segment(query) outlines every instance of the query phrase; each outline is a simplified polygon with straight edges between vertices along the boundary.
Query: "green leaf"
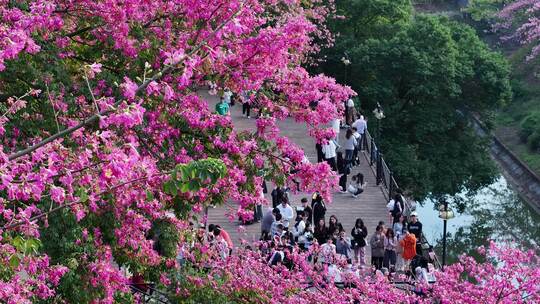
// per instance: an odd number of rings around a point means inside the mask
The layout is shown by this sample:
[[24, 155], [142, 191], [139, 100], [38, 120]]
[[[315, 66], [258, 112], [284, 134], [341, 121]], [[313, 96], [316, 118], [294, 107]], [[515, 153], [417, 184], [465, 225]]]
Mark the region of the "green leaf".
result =
[[87, 195], [86, 191], [81, 191], [81, 193], [79, 197], [80, 201], [81, 202], [83, 203], [87, 201], [89, 197], [88, 198], [88, 193]]
[[174, 196], [176, 196], [178, 190], [175, 182], [171, 180], [168, 180], [164, 185], [164, 190], [165, 192]]
[[189, 183], [183, 183], [181, 186], [180, 192], [181, 191], [183, 193], [185, 193], [189, 191], [190, 190], [189, 187]]
[[149, 202], [150, 201], [154, 200], [154, 195], [152, 191], [146, 190], [146, 198]]
[[9, 263], [11, 268], [14, 269], [18, 267], [20, 263], [20, 260], [18, 256], [16, 255], [14, 255], [10, 258]]

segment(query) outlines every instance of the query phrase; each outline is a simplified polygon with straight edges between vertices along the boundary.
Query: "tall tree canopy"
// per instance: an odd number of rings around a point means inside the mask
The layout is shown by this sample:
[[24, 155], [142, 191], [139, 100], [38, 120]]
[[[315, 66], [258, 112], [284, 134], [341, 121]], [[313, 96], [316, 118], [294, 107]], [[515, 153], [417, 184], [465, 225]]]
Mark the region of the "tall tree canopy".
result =
[[[378, 101], [383, 107], [387, 116], [382, 121], [382, 145], [385, 156], [402, 187], [411, 190], [418, 199], [431, 195], [452, 195], [466, 188], [474, 190], [490, 182], [495, 172], [494, 167], [487, 155], [486, 144], [475, 135], [467, 120], [466, 111], [481, 112], [495, 108], [511, 99], [511, 89], [509, 81], [509, 65], [501, 55], [489, 49], [468, 26], [441, 17], [403, 14], [399, 15], [397, 26], [393, 19], [386, 17], [385, 12], [408, 12], [409, 1], [396, 1], [391, 9], [375, 12], [371, 19], [388, 21], [387, 30], [373, 31], [368, 27], [365, 36], [356, 38], [354, 32], [357, 27], [354, 20], [344, 24], [346, 28], [339, 30], [335, 48], [325, 50], [326, 58], [339, 58], [346, 55], [352, 64], [345, 66], [342, 62], [329, 60], [317, 68], [350, 85], [359, 95], [360, 103], [364, 114], [370, 114]], [[358, 3], [375, 3], [379, 1], [339, 1], [338, 11], [346, 11]], [[374, 127], [377, 122], [373, 118], [369, 124]]]

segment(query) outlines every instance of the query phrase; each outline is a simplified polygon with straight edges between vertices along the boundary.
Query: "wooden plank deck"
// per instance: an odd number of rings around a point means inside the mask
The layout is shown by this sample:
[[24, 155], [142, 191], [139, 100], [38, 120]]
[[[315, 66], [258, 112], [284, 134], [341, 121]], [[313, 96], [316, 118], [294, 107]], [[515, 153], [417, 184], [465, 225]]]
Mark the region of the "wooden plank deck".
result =
[[[382, 220], [388, 223], [389, 217], [386, 208], [386, 200], [381, 187], [376, 185], [375, 175], [369, 165], [368, 155], [364, 155], [360, 166], [355, 168], [349, 177], [358, 172], [363, 172], [367, 184], [363, 193], [354, 199], [350, 194], [334, 193], [332, 202], [327, 204], [326, 221], [332, 215], [336, 215], [346, 231], [348, 236], [357, 218], [362, 218], [368, 229], [368, 239], [372, 235], [378, 222]], [[260, 223], [255, 223], [251, 225], [243, 226], [243, 232], [239, 232], [240, 223], [236, 221], [230, 222], [224, 214], [228, 211], [224, 206], [208, 209], [208, 224], [218, 224], [230, 234], [235, 244], [240, 244], [240, 239], [251, 241], [258, 240], [260, 233]], [[303, 148], [306, 155], [311, 162], [316, 162], [315, 140], [308, 136], [305, 125], [297, 123], [292, 119], [287, 119], [278, 123], [282, 134], [288, 137], [299, 146]], [[255, 118], [248, 119], [242, 116], [242, 104], [237, 104], [231, 108], [231, 114], [236, 128], [240, 130], [255, 130]], [[291, 195], [291, 206], [300, 206], [300, 198], [307, 197], [311, 203], [311, 193], [300, 193]], [[198, 93], [210, 102], [209, 106], [213, 109], [216, 101], [215, 96], [210, 96], [205, 92]], [[271, 200], [270, 193], [274, 187], [271, 183], [267, 183], [269, 193], [265, 195], [271, 208]], [[340, 144], [343, 143], [344, 133], [343, 129], [340, 135]], [[263, 213], [267, 212], [269, 206], [264, 206]], [[365, 254], [370, 255], [369, 250]]]

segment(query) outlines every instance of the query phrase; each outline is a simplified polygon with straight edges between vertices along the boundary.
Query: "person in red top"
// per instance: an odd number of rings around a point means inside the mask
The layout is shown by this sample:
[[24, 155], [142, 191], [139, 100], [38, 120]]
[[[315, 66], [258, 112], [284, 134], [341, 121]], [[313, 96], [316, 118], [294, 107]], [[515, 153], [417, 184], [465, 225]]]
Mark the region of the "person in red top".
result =
[[231, 251], [234, 246], [229, 234], [223, 229], [218, 225], [215, 225], [214, 228], [213, 233], [215, 237], [220, 237], [224, 239], [227, 244], [229, 248]]

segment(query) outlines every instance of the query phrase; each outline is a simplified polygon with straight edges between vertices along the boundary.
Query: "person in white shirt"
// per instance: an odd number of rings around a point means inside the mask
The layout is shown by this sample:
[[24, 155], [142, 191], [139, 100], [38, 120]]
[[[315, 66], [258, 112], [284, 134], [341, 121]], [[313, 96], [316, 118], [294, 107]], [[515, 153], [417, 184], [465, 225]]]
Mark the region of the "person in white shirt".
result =
[[359, 142], [360, 144], [360, 150], [362, 149], [361, 144], [362, 144], [362, 140], [367, 129], [367, 121], [365, 120], [363, 115], [360, 115], [359, 119], [356, 120], [352, 125], [353, 128], [356, 128], [357, 131], [361, 136], [362, 137]]
[[284, 197], [282, 200], [281, 204], [277, 206], [282, 216], [282, 222], [284, 227], [289, 227], [289, 223], [293, 220], [294, 216], [294, 212], [292, 207], [288, 204], [288, 199]]
[[357, 130], [359, 134], [363, 135], [365, 131], [367, 128], [367, 121], [365, 120], [363, 115], [359, 115], [361, 116], [352, 124], [352, 127], [355, 127]]
[[332, 139], [329, 139], [327, 143], [322, 146], [322, 151], [325, 159], [334, 171], [337, 171], [336, 156], [337, 156], [336, 152], [337, 148], [336, 142]]
[[334, 258], [336, 254], [336, 247], [333, 243], [333, 241], [332, 237], [328, 237], [325, 243], [321, 245], [319, 255], [319, 260], [323, 263], [331, 264], [334, 262]]
[[352, 127], [353, 136], [355, 140], [356, 145], [355, 145], [353, 153], [353, 165], [356, 166], [360, 164], [360, 159], [358, 156], [358, 152], [360, 149], [362, 137], [358, 132], [356, 128]]
[[304, 234], [306, 225], [305, 220], [305, 215], [303, 211], [298, 211], [297, 216], [297, 221], [292, 230], [293, 236], [297, 239], [302, 235]]

